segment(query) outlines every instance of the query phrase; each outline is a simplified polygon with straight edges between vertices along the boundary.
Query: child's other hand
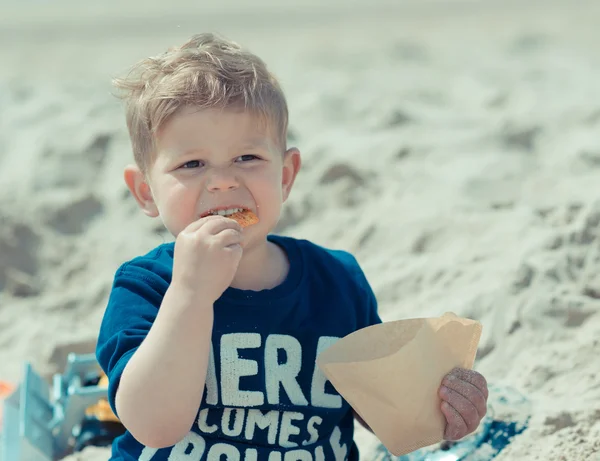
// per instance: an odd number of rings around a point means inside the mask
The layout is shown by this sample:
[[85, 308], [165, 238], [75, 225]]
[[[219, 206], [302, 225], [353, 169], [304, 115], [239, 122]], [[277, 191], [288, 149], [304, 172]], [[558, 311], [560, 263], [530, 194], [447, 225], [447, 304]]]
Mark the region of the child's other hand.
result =
[[173, 282], [188, 291], [212, 303], [218, 299], [231, 283], [237, 270], [242, 254], [242, 228], [235, 220], [211, 215], [200, 219], [192, 223], [179, 233], [176, 239], [173, 270]]
[[444, 436], [445, 440], [456, 441], [475, 431], [486, 413], [487, 409], [488, 390], [486, 379], [480, 374], [472, 370], [456, 368], [445, 376], [439, 390], [439, 395], [442, 400], [441, 409], [446, 418], [447, 423]]

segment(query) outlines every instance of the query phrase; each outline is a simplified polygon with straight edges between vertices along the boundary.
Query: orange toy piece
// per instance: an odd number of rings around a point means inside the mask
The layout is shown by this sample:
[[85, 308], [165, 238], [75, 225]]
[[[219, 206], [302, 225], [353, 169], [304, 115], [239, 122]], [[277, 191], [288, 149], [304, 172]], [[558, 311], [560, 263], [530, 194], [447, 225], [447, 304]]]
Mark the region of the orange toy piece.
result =
[[0, 432], [2, 428], [2, 414], [3, 416], [2, 408], [2, 404], [3, 400], [13, 393], [16, 388], [16, 386], [9, 382], [0, 380]]
[[12, 393], [16, 388], [16, 386], [9, 382], [0, 380], [0, 400], [2, 400]]
[[[107, 421], [120, 422], [119, 420], [112, 410], [109, 403], [106, 399], [100, 399], [96, 404], [92, 405], [86, 409], [85, 414], [89, 417], [94, 417], [100, 421]], [[100, 378], [98, 384], [99, 387], [108, 387], [109, 382], [107, 376], [103, 373]]]

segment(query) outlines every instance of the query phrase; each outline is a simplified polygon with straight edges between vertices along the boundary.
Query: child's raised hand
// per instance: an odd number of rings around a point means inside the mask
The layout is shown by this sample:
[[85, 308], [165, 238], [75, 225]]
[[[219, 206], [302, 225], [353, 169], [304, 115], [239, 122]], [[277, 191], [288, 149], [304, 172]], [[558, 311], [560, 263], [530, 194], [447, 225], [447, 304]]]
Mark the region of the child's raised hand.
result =
[[173, 271], [173, 282], [186, 290], [212, 303], [218, 299], [231, 283], [237, 270], [242, 254], [242, 228], [235, 220], [212, 215], [200, 219], [187, 226], [176, 238]]
[[446, 418], [447, 423], [444, 436], [445, 440], [456, 441], [475, 431], [486, 413], [487, 409], [488, 390], [486, 379], [480, 374], [472, 370], [456, 368], [445, 376], [439, 390], [439, 395], [442, 400], [441, 409]]

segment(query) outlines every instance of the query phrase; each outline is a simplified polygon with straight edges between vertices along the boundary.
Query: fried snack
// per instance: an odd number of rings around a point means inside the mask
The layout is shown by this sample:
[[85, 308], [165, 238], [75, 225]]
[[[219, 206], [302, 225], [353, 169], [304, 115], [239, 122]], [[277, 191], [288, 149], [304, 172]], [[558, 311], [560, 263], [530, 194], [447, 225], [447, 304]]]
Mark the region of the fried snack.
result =
[[240, 224], [242, 228], [250, 226], [259, 222], [258, 218], [252, 211], [248, 210], [242, 210], [244, 211], [237, 212], [231, 215], [227, 216], [227, 217], [236, 221]]

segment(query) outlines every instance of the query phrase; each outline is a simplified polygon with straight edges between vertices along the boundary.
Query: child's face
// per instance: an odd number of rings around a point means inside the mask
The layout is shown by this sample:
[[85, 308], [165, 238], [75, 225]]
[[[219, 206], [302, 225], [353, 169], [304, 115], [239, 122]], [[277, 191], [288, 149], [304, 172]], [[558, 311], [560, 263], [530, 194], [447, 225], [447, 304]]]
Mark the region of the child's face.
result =
[[211, 109], [201, 110], [187, 107], [174, 116], [158, 133], [156, 158], [147, 174], [147, 187], [150, 200], [144, 200], [143, 193], [135, 195], [147, 215], [160, 216], [167, 229], [175, 236], [191, 223], [197, 220], [210, 210], [218, 207], [239, 208], [249, 208], [259, 217], [259, 223], [244, 229], [244, 245], [263, 240], [278, 222], [283, 202], [287, 199], [300, 165], [300, 155], [296, 148], [283, 153], [277, 148], [267, 127], [261, 126], [253, 115], [243, 111]]

